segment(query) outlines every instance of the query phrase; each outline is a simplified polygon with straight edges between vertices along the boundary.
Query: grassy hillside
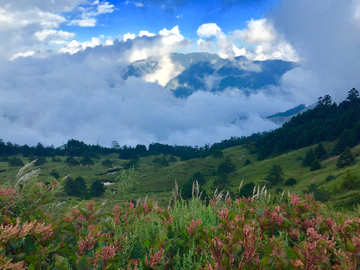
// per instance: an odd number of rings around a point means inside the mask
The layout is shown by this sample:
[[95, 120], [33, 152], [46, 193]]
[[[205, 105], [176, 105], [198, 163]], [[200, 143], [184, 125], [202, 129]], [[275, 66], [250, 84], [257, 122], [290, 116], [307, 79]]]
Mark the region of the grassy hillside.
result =
[[[236, 146], [223, 150], [223, 157], [217, 158], [212, 156], [201, 159], [193, 159], [186, 161], [180, 161], [177, 157], [177, 162], [171, 163], [167, 166], [160, 166], [152, 162], [156, 156], [143, 157], [139, 159], [137, 173], [131, 179], [131, 183], [122, 184], [122, 190], [117, 194], [106, 193], [104, 197], [111, 197], [117, 202], [123, 202], [131, 199], [136, 200], [140, 197], [144, 198], [146, 196], [164, 206], [168, 204], [176, 180], [179, 186], [186, 184], [195, 172], [200, 172], [204, 177], [206, 182], [202, 187], [210, 196], [213, 192], [212, 184], [218, 176], [216, 172], [219, 165], [228, 156], [236, 167], [235, 171], [229, 174], [230, 184], [229, 189], [236, 195], [240, 182], [244, 179], [244, 184], [252, 182], [261, 186], [266, 185], [273, 195], [278, 187], [287, 192], [303, 193], [311, 184], [315, 184], [318, 188], [326, 191], [330, 196], [329, 202], [337, 207], [343, 206], [348, 207], [355, 203], [360, 194], [360, 190], [355, 189], [347, 190], [341, 190], [341, 186], [347, 174], [356, 179], [360, 176], [359, 157], [355, 158], [357, 162], [352, 166], [342, 169], [336, 168], [337, 156], [331, 157], [321, 162], [323, 168], [316, 171], [310, 171], [309, 167], [302, 167], [302, 160], [309, 149], [314, 149], [316, 145], [284, 154], [275, 158], [257, 161], [256, 155], [243, 146]], [[123, 166], [128, 161], [119, 159], [116, 154], [110, 154], [93, 160], [95, 164], [89, 167], [81, 165], [77, 166], [70, 166], [63, 162], [65, 157], [58, 157], [62, 162], [53, 162], [51, 158], [47, 158], [47, 163], [40, 166], [40, 179], [51, 178], [50, 174], [54, 171], [58, 173], [61, 178], [69, 174], [74, 179], [79, 176], [83, 177], [88, 186], [97, 179], [106, 182], [113, 182], [121, 175]], [[274, 164], [280, 165], [284, 173], [284, 182], [270, 186], [264, 179]], [[1, 161], [0, 166], [0, 185], [14, 178], [20, 167], [11, 167], [8, 162]], [[61, 198], [74, 204], [80, 199], [68, 196], [64, 193]], [[107, 168], [100, 164], [106, 159], [110, 159], [113, 163], [113, 168]], [[293, 186], [286, 186], [285, 181], [291, 177], [295, 178], [298, 182]], [[328, 153], [333, 147], [334, 143], [323, 143]], [[351, 151], [357, 156], [360, 152], [360, 146], [356, 146]], [[26, 157], [16, 156], [25, 163], [30, 162]], [[250, 159], [251, 163], [248, 167], [244, 165], [246, 159]], [[334, 176], [332, 181], [325, 181], [329, 175]], [[114, 184], [106, 186], [109, 190], [118, 184]]]

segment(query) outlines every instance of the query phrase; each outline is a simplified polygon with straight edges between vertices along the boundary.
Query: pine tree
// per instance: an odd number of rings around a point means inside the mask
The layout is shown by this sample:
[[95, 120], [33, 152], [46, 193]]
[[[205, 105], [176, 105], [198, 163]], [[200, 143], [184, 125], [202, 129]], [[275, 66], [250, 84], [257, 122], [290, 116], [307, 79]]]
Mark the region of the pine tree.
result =
[[304, 159], [303, 160], [302, 166], [303, 165], [305, 167], [311, 166], [311, 164], [315, 161], [316, 157], [316, 156], [313, 150], [312, 149], [308, 151]]
[[280, 165], [273, 165], [265, 179], [266, 180], [271, 184], [274, 185], [278, 183], [280, 183], [284, 180], [282, 176], [284, 175], [283, 171]]
[[315, 151], [314, 151], [316, 156], [319, 160], [326, 159], [327, 155], [327, 153], [324, 147], [323, 148], [323, 143], [322, 145], [321, 141], [315, 149]]
[[101, 197], [105, 192], [105, 187], [103, 183], [99, 180], [94, 181], [91, 185], [90, 190], [91, 195], [95, 197]]
[[348, 146], [339, 157], [336, 165], [337, 165], [338, 168], [341, 168], [352, 165], [355, 161], [355, 157], [354, 156], [351, 152], [350, 148]]
[[318, 159], [316, 158], [311, 165], [310, 170], [311, 171], [313, 171], [318, 170], [322, 168], [322, 166]]

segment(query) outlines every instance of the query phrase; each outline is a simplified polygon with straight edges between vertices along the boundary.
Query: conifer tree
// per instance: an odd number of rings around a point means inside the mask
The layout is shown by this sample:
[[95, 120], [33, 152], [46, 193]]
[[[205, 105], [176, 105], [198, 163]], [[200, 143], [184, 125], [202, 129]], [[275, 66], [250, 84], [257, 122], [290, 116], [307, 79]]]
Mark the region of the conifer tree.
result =
[[350, 148], [348, 146], [339, 157], [337, 163], [337, 167], [340, 168], [341, 168], [352, 165], [355, 161], [355, 157], [354, 156], [351, 152]]

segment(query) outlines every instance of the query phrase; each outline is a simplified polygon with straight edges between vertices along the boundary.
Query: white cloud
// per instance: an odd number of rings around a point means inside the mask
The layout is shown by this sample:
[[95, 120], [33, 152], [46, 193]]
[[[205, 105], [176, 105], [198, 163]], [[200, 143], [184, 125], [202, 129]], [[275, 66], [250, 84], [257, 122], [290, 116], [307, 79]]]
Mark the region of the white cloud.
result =
[[22, 11], [15, 11], [11, 12], [6, 7], [4, 8], [0, 7], [0, 32], [4, 32], [9, 31], [16, 30], [32, 25], [34, 25], [42, 29], [57, 28], [67, 19], [59, 15], [48, 12], [44, 12], [36, 8], [30, 10]]
[[[250, 20], [246, 29], [242, 30], [236, 30], [227, 35], [221, 31], [220, 27], [213, 23], [202, 24], [197, 31], [197, 33], [201, 38], [197, 41], [198, 49], [202, 51], [214, 52], [218, 53], [221, 57], [232, 59], [237, 56], [241, 55], [253, 60], [281, 59], [288, 61], [297, 61], [299, 60], [295, 51], [289, 43], [285, 41], [285, 39], [276, 33], [272, 24], [265, 19], [258, 20]], [[238, 48], [234, 43], [237, 39], [248, 44], [258, 44], [254, 50], [244, 48]], [[211, 38], [216, 37], [216, 45], [215, 47]], [[201, 39], [203, 38], [208, 38], [205, 40]]]
[[139, 37], [146, 36], [151, 37], [156, 35], [153, 33], [148, 32], [150, 31], [143, 30], [139, 32]]
[[[110, 4], [109, 2], [105, 2], [101, 3], [98, 1], [94, 1], [91, 7], [86, 7], [88, 8], [79, 7], [79, 10], [82, 10], [81, 19], [76, 19], [72, 20], [67, 24], [70, 25], [76, 25], [82, 27], [92, 27], [96, 26], [97, 20], [95, 17], [101, 14], [112, 13], [114, 9], [114, 5]], [[96, 12], [92, 6], [94, 6], [96, 6]]]
[[129, 39], [135, 39], [136, 35], [133, 33], [128, 33], [123, 36], [123, 40], [124, 42], [128, 40]]
[[234, 37], [238, 37], [249, 44], [268, 43], [272, 41], [276, 38], [276, 34], [274, 29], [272, 25], [268, 23], [266, 19], [264, 18], [265, 19], [256, 20], [252, 20], [248, 22], [248, 24], [247, 29], [234, 31], [233, 35]]
[[103, 4], [98, 4], [97, 8], [98, 14], [112, 13], [114, 9], [114, 5], [113, 5], [108, 2], [104, 2]]
[[197, 33], [200, 37], [206, 37], [208, 38], [212, 36], [219, 36], [222, 32], [220, 28], [214, 23], [205, 23], [207, 24], [203, 24], [198, 28]]
[[18, 53], [14, 55], [11, 59], [12, 60], [14, 60], [19, 57], [26, 57], [33, 56], [35, 53], [35, 51], [30, 50], [24, 53]]
[[72, 40], [66, 47], [62, 47], [59, 51], [60, 53], [64, 53], [75, 54], [76, 52], [85, 50], [87, 48], [93, 48], [100, 45], [101, 43], [100, 39], [98, 38], [93, 37], [91, 41], [87, 41], [82, 43], [75, 40]]
[[132, 4], [137, 7], [142, 7], [145, 5], [143, 3], [134, 1], [126, 1], [125, 4], [128, 5], [128, 4]]
[[75, 35], [76, 34], [72, 33], [60, 30], [60, 31], [55, 30], [51, 29], [45, 29], [42, 31], [36, 32], [35, 35], [36, 36], [38, 40], [42, 41], [50, 39], [61, 40], [66, 40], [74, 37]]
[[96, 26], [96, 24], [97, 20], [94, 18], [85, 18], [87, 19], [74, 20], [70, 21], [68, 25], [76, 25], [82, 27], [92, 27]]

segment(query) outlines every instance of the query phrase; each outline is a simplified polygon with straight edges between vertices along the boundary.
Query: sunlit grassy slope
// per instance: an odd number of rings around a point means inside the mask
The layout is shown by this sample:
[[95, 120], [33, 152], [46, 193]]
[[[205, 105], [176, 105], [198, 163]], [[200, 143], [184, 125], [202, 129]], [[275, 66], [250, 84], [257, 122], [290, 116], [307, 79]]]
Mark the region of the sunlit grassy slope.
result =
[[[223, 150], [224, 155], [220, 158], [209, 157], [202, 159], [195, 159], [173, 163], [168, 166], [160, 166], [153, 163], [154, 156], [142, 157], [139, 161], [138, 173], [133, 179], [133, 185], [115, 196], [116, 200], [120, 202], [131, 199], [143, 198], [148, 195], [150, 199], [157, 201], [162, 205], [167, 205], [176, 181], [180, 186], [186, 183], [193, 174], [198, 171], [205, 177], [206, 182], [203, 186], [208, 194], [212, 194], [211, 186], [216, 178], [217, 166], [228, 156], [236, 166], [236, 170], [228, 176], [231, 181], [231, 190], [236, 194], [240, 183], [244, 178], [244, 184], [252, 181], [256, 184], [262, 186], [266, 183], [264, 179], [273, 165], [277, 164], [281, 166], [284, 172], [284, 180], [292, 177], [297, 179], [297, 184], [291, 187], [285, 186], [285, 181], [275, 186], [268, 186], [271, 193], [275, 193], [276, 188], [281, 188], [286, 191], [301, 193], [311, 184], [316, 184], [318, 188], [323, 189], [332, 194], [329, 203], [339, 204], [341, 200], [343, 204], [360, 194], [360, 190], [341, 191], [341, 185], [344, 180], [346, 169], [356, 176], [360, 176], [359, 162], [360, 158], [356, 157], [356, 164], [343, 169], [336, 168], [337, 157], [331, 157], [321, 163], [323, 168], [312, 173], [308, 167], [302, 167], [302, 159], [310, 148], [315, 148], [315, 145], [309, 147], [290, 152], [274, 158], [261, 161], [257, 161], [255, 154], [251, 154], [249, 150], [242, 146], [237, 146]], [[113, 162], [113, 168], [120, 168], [128, 161], [119, 159], [115, 153], [92, 160], [96, 163], [92, 167], [80, 166], [71, 167], [63, 162], [52, 162], [50, 158], [46, 158], [48, 162], [41, 166], [40, 180], [48, 178], [53, 170], [63, 177], [69, 174], [74, 179], [78, 176], [83, 177], [89, 186], [94, 180], [112, 181], [120, 174], [121, 170], [111, 174], [106, 174], [111, 169], [101, 166], [102, 161], [108, 158]], [[2, 184], [14, 178], [20, 167], [10, 167], [7, 162], [0, 162], [0, 183]], [[333, 143], [323, 143], [328, 153], [333, 149]], [[360, 146], [356, 146], [351, 150], [357, 157], [360, 152]], [[78, 198], [70, 198], [63, 193], [63, 199], [74, 203]], [[331, 174], [337, 178], [328, 182], [324, 179]], [[248, 167], [244, 165], [246, 159], [250, 159], [251, 163]], [[28, 159], [17, 155], [27, 164]], [[64, 161], [66, 157], [58, 157]], [[107, 193], [105, 197], [113, 196]]]

